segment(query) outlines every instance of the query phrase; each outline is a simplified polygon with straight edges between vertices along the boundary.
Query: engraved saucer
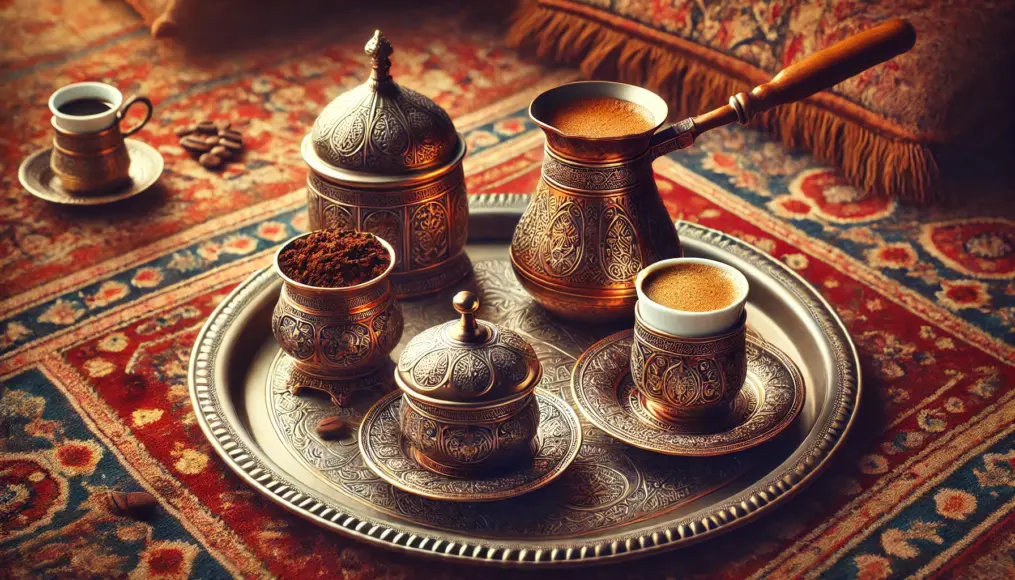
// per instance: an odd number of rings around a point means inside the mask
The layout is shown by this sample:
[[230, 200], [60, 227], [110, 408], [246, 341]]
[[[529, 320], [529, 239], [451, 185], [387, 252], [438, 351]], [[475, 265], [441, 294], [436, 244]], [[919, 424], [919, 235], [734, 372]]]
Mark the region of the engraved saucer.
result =
[[577, 414], [560, 398], [537, 389], [535, 395], [540, 409], [540, 421], [537, 435], [538, 447], [531, 461], [513, 470], [504, 470], [485, 476], [467, 479], [450, 477], [432, 472], [421, 466], [412, 456], [412, 450], [399, 429], [399, 407], [402, 402], [402, 392], [394, 392], [379, 400], [364, 416], [360, 424], [359, 442], [362, 458], [369, 469], [393, 486], [413, 494], [433, 499], [457, 502], [485, 502], [513, 498], [545, 486], [562, 475], [576, 458], [582, 442], [581, 428]]
[[723, 455], [752, 448], [774, 437], [787, 428], [802, 410], [805, 393], [804, 381], [796, 365], [781, 351], [752, 331], [747, 334], [747, 379], [734, 405], [727, 426], [718, 431], [703, 433], [660, 421], [648, 413], [638, 395], [628, 368], [633, 337], [633, 330], [625, 330], [605, 338], [587, 349], [579, 358], [572, 373], [572, 392], [577, 406], [590, 422], [615, 438], [638, 448], [669, 455], [702, 457]]
[[19, 168], [19, 181], [26, 190], [36, 197], [56, 204], [87, 206], [100, 205], [128, 199], [146, 190], [157, 181], [163, 170], [164, 162], [160, 153], [154, 148], [146, 143], [133, 139], [124, 139], [131, 162], [129, 171], [130, 183], [102, 194], [72, 193], [63, 189], [59, 179], [53, 172], [50, 166], [51, 147], [37, 151], [26, 158]]

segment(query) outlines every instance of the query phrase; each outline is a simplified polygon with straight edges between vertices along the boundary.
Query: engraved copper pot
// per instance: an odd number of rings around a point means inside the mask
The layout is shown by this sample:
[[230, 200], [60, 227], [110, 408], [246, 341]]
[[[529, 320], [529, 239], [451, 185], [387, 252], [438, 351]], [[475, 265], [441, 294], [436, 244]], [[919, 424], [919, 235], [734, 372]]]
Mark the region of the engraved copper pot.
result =
[[[910, 49], [916, 40], [913, 26], [901, 20], [891, 20], [796, 62], [763, 85], [731, 97], [728, 104], [704, 114], [686, 119], [658, 132], [668, 115], [667, 105], [660, 97], [647, 90], [627, 84], [593, 81], [572, 83], [548, 90], [536, 97], [529, 107], [530, 116], [547, 134], [540, 182], [518, 226], [511, 244], [511, 262], [523, 286], [546, 310], [569, 319], [594, 320], [632, 317], [636, 296], [633, 279], [642, 268], [662, 258], [680, 257], [681, 251], [675, 230], [658, 195], [651, 164], [658, 156], [690, 146], [696, 137], [707, 130], [735, 122], [746, 124], [753, 116], [776, 106], [800, 100]], [[656, 125], [641, 133], [612, 138], [591, 138], [568, 136], [546, 122], [561, 104], [592, 97], [613, 97], [645, 106]]]
[[400, 357], [395, 374], [396, 383], [403, 393], [400, 421], [402, 433], [412, 447], [413, 456], [426, 469], [453, 477], [472, 477], [531, 457], [538, 448], [536, 434], [539, 422], [539, 409], [533, 393], [542, 376], [542, 367], [532, 347], [517, 333], [474, 318], [480, 303], [473, 292], [459, 292], [453, 303], [461, 318], [431, 328], [414, 337]]
[[[403, 329], [403, 318], [401, 310], [393, 295], [388, 277], [395, 262], [380, 276], [359, 285], [337, 288], [324, 288], [305, 285], [290, 279], [279, 266], [279, 256], [293, 241], [310, 234], [303, 234], [284, 244], [275, 255], [275, 269], [283, 281], [281, 294], [273, 312], [271, 329], [283, 351], [293, 358], [296, 369], [313, 380], [322, 381], [354, 379], [371, 373], [381, 367], [400, 340]], [[394, 251], [385, 240], [377, 238], [393, 257]], [[312, 384], [304, 386], [319, 388]]]
[[461, 280], [472, 268], [464, 251], [468, 224], [468, 206], [462, 162], [466, 152], [465, 142], [446, 112], [425, 96], [397, 84], [390, 75], [392, 45], [378, 31], [365, 47], [373, 66], [367, 82], [339, 96], [325, 108], [302, 143], [302, 154], [310, 169], [307, 184], [310, 229], [337, 228], [371, 232], [390, 242], [395, 251], [396, 265], [390, 276], [397, 298], [406, 298], [439, 291]]

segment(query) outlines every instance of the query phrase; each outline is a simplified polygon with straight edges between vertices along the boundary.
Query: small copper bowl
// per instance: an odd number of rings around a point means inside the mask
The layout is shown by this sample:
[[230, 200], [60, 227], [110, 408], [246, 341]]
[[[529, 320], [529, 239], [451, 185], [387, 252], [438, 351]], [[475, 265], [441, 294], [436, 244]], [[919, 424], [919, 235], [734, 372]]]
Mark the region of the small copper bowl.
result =
[[275, 253], [274, 268], [283, 281], [283, 287], [272, 317], [272, 331], [282, 350], [292, 357], [297, 370], [321, 380], [356, 378], [372, 373], [382, 366], [401, 338], [404, 323], [401, 310], [394, 298], [388, 276], [395, 264], [393, 248], [384, 239], [376, 238], [390, 254], [391, 264], [380, 276], [359, 285], [339, 288], [326, 288], [310, 286], [291, 280], [279, 267], [279, 255], [296, 241], [309, 233], [290, 240]]
[[531, 391], [516, 399], [493, 407], [485, 405], [462, 405], [455, 407], [443, 402], [439, 405], [426, 402], [420, 397], [403, 397], [400, 420], [403, 435], [412, 446], [414, 458], [425, 468], [447, 476], [465, 478], [487, 473], [533, 455], [539, 447], [535, 437], [539, 422], [539, 408]]
[[648, 412], [659, 420], [691, 427], [703, 431], [725, 427], [734, 402], [741, 390], [746, 379], [746, 311], [742, 314], [739, 323], [732, 329], [719, 335], [700, 338], [685, 338], [661, 332], [648, 326], [641, 316], [640, 309], [636, 308], [634, 338], [630, 361], [631, 375], [643, 404]]

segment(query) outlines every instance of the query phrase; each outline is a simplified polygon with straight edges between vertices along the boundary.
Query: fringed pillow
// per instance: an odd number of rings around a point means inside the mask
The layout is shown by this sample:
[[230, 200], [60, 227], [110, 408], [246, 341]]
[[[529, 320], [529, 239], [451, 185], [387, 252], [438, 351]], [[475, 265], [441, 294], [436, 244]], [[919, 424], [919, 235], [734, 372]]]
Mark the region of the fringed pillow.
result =
[[940, 159], [958, 148], [981, 146], [1000, 136], [1012, 125], [1015, 3], [972, 0], [802, 0], [746, 2], [727, 0], [700, 3], [694, 0], [529, 0], [520, 6], [508, 39], [513, 46], [534, 46], [540, 55], [578, 64], [590, 77], [610, 77], [658, 91], [672, 104], [674, 117], [698, 114], [726, 101], [732, 95], [766, 81], [781, 69], [829, 45], [895, 16], [910, 21], [917, 31], [917, 43], [910, 52], [801, 102], [772, 110], [755, 121], [793, 147], [801, 147], [838, 166], [852, 183], [866, 191], [923, 201], [939, 195], [941, 183]]

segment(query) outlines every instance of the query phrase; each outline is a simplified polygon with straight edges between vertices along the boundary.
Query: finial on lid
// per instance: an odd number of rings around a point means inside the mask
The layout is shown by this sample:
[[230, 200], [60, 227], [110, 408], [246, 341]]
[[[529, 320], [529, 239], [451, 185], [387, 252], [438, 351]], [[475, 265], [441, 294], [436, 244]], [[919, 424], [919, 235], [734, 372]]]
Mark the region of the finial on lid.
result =
[[393, 47], [387, 39], [379, 30], [375, 30], [373, 37], [367, 42], [364, 49], [366, 54], [371, 57], [372, 65], [371, 79], [377, 82], [382, 82], [391, 78], [389, 72], [391, 62], [389, 58], [393, 51]]
[[460, 323], [453, 333], [452, 338], [465, 342], [478, 342], [484, 340], [488, 334], [488, 330], [476, 322], [475, 313], [479, 308], [480, 304], [477, 296], [474, 292], [468, 291], [461, 291], [454, 296], [453, 305], [456, 311], [462, 315]]

